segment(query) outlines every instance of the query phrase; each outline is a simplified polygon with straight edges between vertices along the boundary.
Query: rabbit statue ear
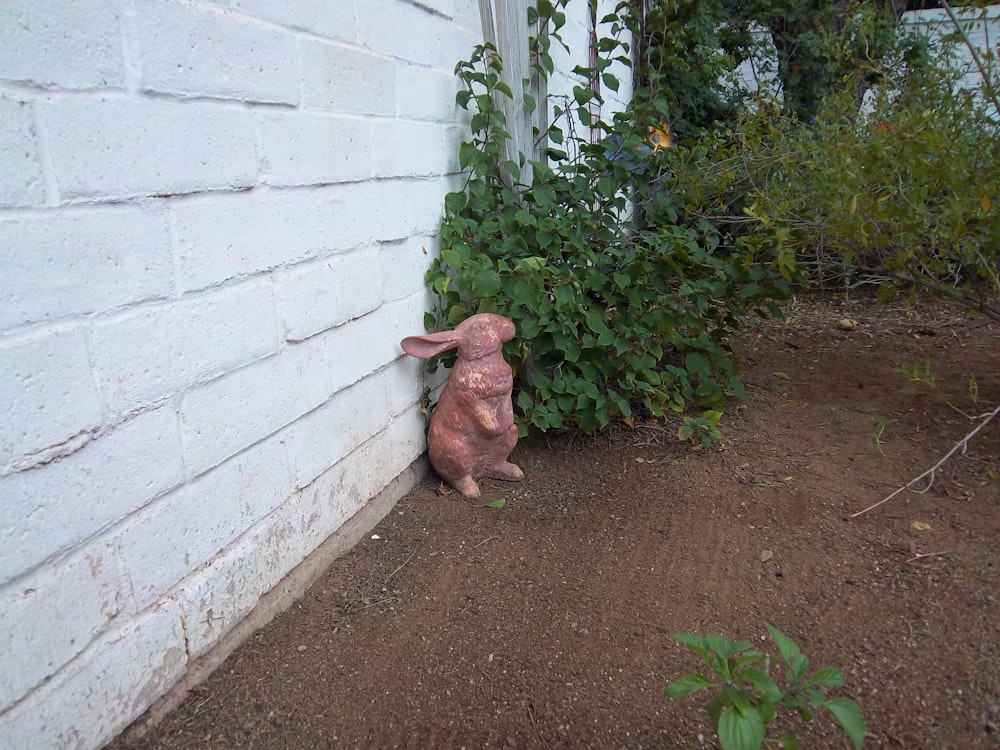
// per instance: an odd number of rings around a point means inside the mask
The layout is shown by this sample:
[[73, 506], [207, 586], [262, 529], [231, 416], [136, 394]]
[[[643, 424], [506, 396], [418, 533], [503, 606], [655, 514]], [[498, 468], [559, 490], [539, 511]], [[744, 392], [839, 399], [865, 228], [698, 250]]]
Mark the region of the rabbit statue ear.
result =
[[426, 359], [434, 356], [448, 349], [458, 346], [461, 339], [452, 331], [441, 332], [418, 336], [410, 336], [403, 339], [400, 343], [403, 350], [408, 354], [415, 357]]

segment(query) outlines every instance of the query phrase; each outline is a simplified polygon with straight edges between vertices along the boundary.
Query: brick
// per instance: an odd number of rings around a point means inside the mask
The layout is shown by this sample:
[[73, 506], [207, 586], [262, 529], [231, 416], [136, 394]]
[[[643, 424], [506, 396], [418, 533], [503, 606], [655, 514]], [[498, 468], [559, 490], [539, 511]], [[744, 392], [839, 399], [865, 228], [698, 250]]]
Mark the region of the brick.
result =
[[454, 12], [450, 14], [453, 23], [457, 25], [461, 32], [468, 35], [468, 40], [463, 48], [468, 51], [463, 59], [467, 58], [473, 47], [483, 41], [481, 14], [478, 4], [465, 2], [456, 2]]
[[265, 167], [265, 179], [268, 184], [282, 186], [321, 184], [368, 179], [372, 176], [372, 124], [368, 120], [352, 117], [294, 112], [274, 112], [263, 116], [261, 126], [262, 151]]
[[[303, 79], [302, 84], [302, 103], [305, 108], [370, 115], [394, 115], [396, 95], [395, 86], [395, 66], [392, 60], [380, 55], [310, 39], [302, 39], [301, 47]], [[407, 32], [413, 34], [414, 28]]]
[[409, 206], [397, 202], [406, 198], [396, 180], [379, 180], [343, 186], [338, 207], [338, 219], [343, 222], [344, 233], [366, 244], [404, 239], [409, 233], [406, 228]]
[[[360, 183], [325, 187], [313, 190], [259, 191], [196, 197], [177, 201], [171, 209], [171, 221], [176, 231], [178, 258], [178, 282], [182, 291], [203, 289], [229, 280], [271, 271], [338, 250], [347, 249], [368, 242], [374, 228], [368, 220], [370, 209], [363, 201], [370, 200], [371, 192]], [[219, 216], [226, 216], [226, 221], [220, 223]]]
[[102, 420], [102, 406], [91, 377], [85, 335], [78, 329], [48, 330], [0, 346], [0, 468], [14, 460], [59, 444], [79, 434], [96, 428]]
[[108, 408], [117, 416], [155, 403], [215, 377], [273, 353], [277, 350], [277, 325], [271, 285], [265, 282], [252, 282], [231, 288], [125, 313], [93, 325], [90, 340], [95, 375]]
[[319, 475], [313, 483], [304, 488], [290, 501], [299, 518], [293, 524], [305, 540], [302, 551], [310, 551], [330, 535], [418, 459], [425, 450], [425, 426], [419, 408], [415, 407], [400, 416]]
[[413, 234], [436, 234], [440, 229], [445, 197], [450, 188], [447, 179], [443, 178], [428, 179], [386, 179], [368, 186], [369, 196], [364, 206], [364, 216], [376, 234], [373, 239], [383, 242], [405, 239]]
[[320, 262], [301, 265], [276, 276], [276, 295], [285, 337], [291, 341], [299, 341], [364, 315], [378, 307], [382, 300], [382, 284], [373, 283], [372, 270], [386, 267], [377, 263], [380, 254], [373, 246], [326, 259]]
[[75, 748], [96, 750], [109, 742], [182, 677], [187, 665], [183, 626], [180, 610], [174, 602], [164, 602], [103, 635], [64, 670], [5, 714], [0, 721], [0, 748]]
[[375, 144], [405, 144], [405, 148], [377, 148], [374, 157], [374, 170], [377, 177], [423, 176], [444, 174], [447, 170], [449, 160], [444, 151], [444, 128], [437, 124], [410, 120], [384, 120], [375, 125]]
[[457, 79], [453, 73], [401, 61], [396, 66], [396, 86], [397, 96], [396, 111], [400, 117], [421, 120], [429, 120], [443, 122], [453, 122], [458, 108], [455, 101], [457, 89]]
[[115, 199], [149, 195], [171, 195], [203, 191], [247, 188], [256, 184], [258, 171], [253, 116], [249, 111], [204, 101], [168, 102], [134, 99], [111, 99], [101, 100], [52, 98], [36, 105], [47, 133], [54, 171], [62, 201], [83, 198]]
[[186, 578], [171, 593], [171, 597], [179, 602], [183, 612], [190, 658], [196, 658], [207, 652], [252, 610], [262, 595], [275, 586], [302, 558], [297, 555], [298, 530], [289, 526], [283, 515], [278, 521], [272, 515], [213, 559]]
[[[389, 401], [385, 378], [376, 373], [339, 392], [320, 408], [310, 413], [290, 427], [285, 438], [295, 469], [297, 487], [305, 487], [324, 471], [355, 449], [387, 424], [390, 416]], [[363, 411], [358, 408], [360, 404], [364, 405]]]
[[181, 422], [183, 430], [185, 462], [189, 475], [198, 475], [256, 442], [274, 433], [325, 402], [330, 396], [330, 378], [326, 354], [318, 346], [308, 343], [286, 346], [276, 355], [234, 371], [185, 394], [181, 403]]
[[428, 310], [431, 304], [430, 293], [425, 281], [425, 276], [438, 252], [439, 242], [438, 238], [430, 235], [418, 235], [401, 242], [385, 243], [379, 247], [378, 267], [384, 269], [382, 276], [382, 298], [387, 301], [393, 301], [425, 291]]
[[422, 406], [425, 385], [431, 387], [438, 385], [447, 377], [447, 371], [442, 368], [432, 375], [426, 373], [426, 361], [406, 355], [382, 370], [389, 399], [389, 413], [393, 418], [413, 408]]
[[208, 8], [159, 0], [136, 0], [135, 17], [130, 30], [138, 57], [137, 63], [141, 71], [140, 87], [147, 90], [185, 96], [208, 96], [262, 103], [297, 104], [299, 95], [297, 46], [294, 36], [286, 31], [263, 25], [229, 10]]
[[419, 0], [415, 2], [414, 0], [406, 0], [420, 7], [430, 9], [443, 16], [450, 18], [456, 13], [456, 0]]
[[254, 446], [175, 491], [161, 497], [141, 510], [116, 530], [138, 608], [143, 608], [155, 601], [191, 571], [215, 557], [219, 552], [276, 508], [293, 493], [294, 482], [285, 447], [280, 434]]
[[113, 548], [105, 543], [86, 549], [61, 563], [38, 570], [34, 574], [0, 590], [0, 647], [5, 655], [5, 667], [0, 672], [0, 712], [17, 701], [83, 651], [88, 644], [106, 628], [111, 620], [128, 609], [130, 599], [127, 584]]
[[0, 220], [0, 265], [4, 270], [3, 285], [0, 289], [0, 330], [30, 323], [49, 321], [68, 316], [103, 312], [132, 303], [168, 296], [171, 292], [173, 272], [169, 237], [165, 220], [155, 212], [116, 204], [108, 210], [71, 211]]
[[45, 199], [45, 191], [34, 126], [32, 110], [27, 102], [5, 96], [0, 96], [0, 206], [12, 207], [41, 205]]
[[394, 418], [385, 429], [359, 448], [358, 467], [379, 467], [379, 471], [361, 471], [343, 476], [342, 483], [354, 509], [358, 509], [362, 506], [393, 478], [401, 473], [426, 451], [426, 424], [418, 406]]
[[[288, 501], [298, 518], [289, 524], [298, 530], [302, 540], [294, 543], [304, 545], [301, 549], [306, 553], [323, 541], [422, 455], [426, 448], [424, 420], [418, 408], [414, 407], [354, 449], [340, 460], [326, 469]], [[372, 471], [372, 466], [378, 466], [380, 471]]]
[[0, 583], [31, 569], [45, 560], [87, 540], [159, 495], [180, 484], [184, 477], [177, 417], [173, 408], [163, 408], [136, 417], [88, 442], [75, 453], [45, 466], [0, 477], [0, 491], [6, 512], [0, 516]]
[[299, 30], [335, 39], [352, 40], [356, 35], [355, 3], [339, 2], [332, 3], [327, 0], [285, 0], [277, 4], [272, 0], [232, 0], [232, 6], [249, 15]]
[[351, 385], [404, 355], [398, 342], [407, 335], [424, 331], [422, 299], [412, 297], [384, 305], [377, 310], [346, 325], [317, 336], [317, 344], [325, 348], [330, 363], [332, 390], [336, 392]]
[[[396, 427], [385, 429], [332, 466], [328, 466], [313, 483], [293, 495], [249, 533], [235, 542], [208, 565], [196, 571], [170, 593], [183, 607], [191, 659], [203, 654], [250, 612], [262, 595], [280, 584], [284, 577], [415, 461], [422, 452], [422, 425], [411, 411]], [[372, 471], [373, 466], [385, 467], [384, 471]]]
[[358, 15], [358, 38], [361, 45], [381, 54], [446, 70], [452, 69], [456, 61], [467, 58], [472, 47], [466, 35], [459, 32], [449, 19], [418, 6], [393, 0], [367, 0], [364, 13]]
[[75, 0], [71, 3], [40, 2], [36, 0], [6, 0], [0, 6], [0, 79], [38, 86], [80, 89], [123, 86], [124, 64], [121, 42], [118, 34], [119, 22], [116, 2], [112, 0]]

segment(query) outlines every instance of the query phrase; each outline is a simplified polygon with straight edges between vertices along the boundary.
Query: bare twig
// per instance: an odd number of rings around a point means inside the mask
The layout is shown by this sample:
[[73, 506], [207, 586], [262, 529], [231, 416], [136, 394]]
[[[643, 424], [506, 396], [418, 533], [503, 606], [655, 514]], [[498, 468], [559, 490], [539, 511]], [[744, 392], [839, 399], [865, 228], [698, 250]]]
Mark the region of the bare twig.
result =
[[490, 536], [474, 546], [474, 549], [477, 549], [485, 544], [490, 541], [500, 539], [500, 536]]
[[535, 732], [547, 749], [552, 747], [541, 733], [535, 719], [532, 705], [529, 701], [527, 705], [527, 711], [530, 721]]
[[396, 569], [385, 578], [383, 584], [388, 583], [401, 569], [407, 565], [417, 552], [423, 545], [422, 544], [415, 548], [411, 553], [404, 562], [399, 565]]
[[1000, 414], [1000, 404], [992, 412], [987, 414], [978, 425], [955, 444], [936, 464], [878, 502], [862, 510], [852, 514], [849, 518], [856, 518], [882, 505], [923, 480], [927, 479], [927, 486], [922, 490], [916, 491], [922, 493], [928, 491], [933, 485], [937, 471], [956, 453], [960, 450], [964, 453], [973, 437], [988, 423]]
[[979, 51], [972, 42], [949, 2], [942, 0], [941, 4], [945, 9], [954, 27], [961, 37], [963, 42], [971, 56], [982, 78], [984, 91], [989, 98], [997, 113], [1000, 113], [1000, 97], [994, 85], [994, 81]]
[[947, 551], [942, 551], [940, 552], [922, 553], [918, 553], [912, 557], [907, 560], [906, 559], [906, 563], [911, 563], [926, 558], [942, 556], [949, 554]]

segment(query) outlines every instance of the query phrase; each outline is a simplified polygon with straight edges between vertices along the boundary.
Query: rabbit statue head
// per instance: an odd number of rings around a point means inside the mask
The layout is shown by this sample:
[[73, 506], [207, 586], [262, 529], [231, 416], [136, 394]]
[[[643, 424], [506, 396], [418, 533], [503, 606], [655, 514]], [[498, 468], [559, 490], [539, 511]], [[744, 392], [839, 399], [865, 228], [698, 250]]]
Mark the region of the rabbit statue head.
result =
[[514, 337], [516, 328], [510, 318], [490, 313], [472, 315], [451, 331], [406, 337], [401, 342], [402, 349], [411, 356], [426, 359], [451, 348], [458, 348], [457, 358], [432, 415], [427, 438], [429, 459], [436, 472], [463, 496], [474, 498], [481, 494], [475, 479], [483, 477], [515, 481], [523, 479], [522, 469], [507, 460], [517, 443], [518, 431], [514, 422], [511, 396], [513, 385], [512, 369], [502, 356], [502, 345]]

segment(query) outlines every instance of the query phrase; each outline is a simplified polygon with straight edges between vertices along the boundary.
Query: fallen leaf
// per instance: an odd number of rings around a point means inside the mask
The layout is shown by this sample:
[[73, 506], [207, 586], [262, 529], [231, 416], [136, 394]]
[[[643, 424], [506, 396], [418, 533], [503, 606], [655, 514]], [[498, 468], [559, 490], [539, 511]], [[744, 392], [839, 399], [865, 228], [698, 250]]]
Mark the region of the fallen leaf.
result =
[[487, 507], [496, 508], [501, 508], [505, 507], [506, 503], [506, 498], [499, 498], [487, 504]]
[[773, 375], [779, 379], [788, 380], [789, 378], [788, 374], [783, 372], [778, 371], [780, 372], [774, 372]]
[[933, 529], [929, 523], [921, 521], [914, 521], [910, 524], [910, 528], [916, 531], [925, 531]]

